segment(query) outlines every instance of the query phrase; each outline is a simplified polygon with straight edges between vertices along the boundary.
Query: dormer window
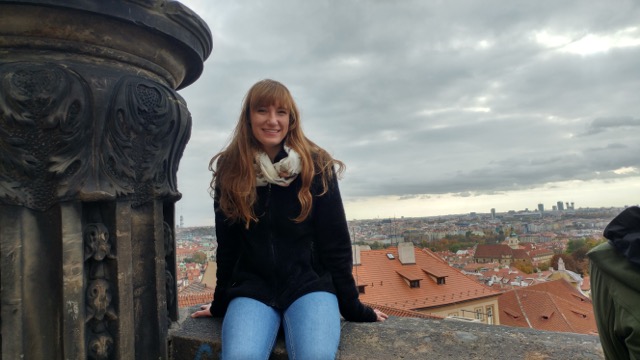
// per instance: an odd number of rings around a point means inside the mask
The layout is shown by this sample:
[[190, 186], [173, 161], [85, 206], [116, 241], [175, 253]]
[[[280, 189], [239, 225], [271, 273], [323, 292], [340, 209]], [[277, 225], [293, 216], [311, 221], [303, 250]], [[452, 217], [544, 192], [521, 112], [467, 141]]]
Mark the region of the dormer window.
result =
[[364, 294], [365, 292], [365, 286], [367, 285], [358, 285], [357, 287], [359, 295], [360, 294]]
[[582, 297], [576, 294], [570, 294], [578, 300], [582, 302], [585, 302], [585, 299]]
[[423, 276], [418, 272], [412, 269], [404, 269], [395, 271], [403, 278], [403, 279], [409, 286], [411, 288], [419, 288], [420, 286], [420, 282], [423, 278]]
[[579, 317], [584, 319], [587, 318], [587, 314], [576, 310], [571, 310], [573, 313]]
[[421, 270], [428, 274], [431, 279], [438, 285], [445, 285], [446, 283], [446, 277], [449, 276], [444, 273], [438, 273], [434, 271], [429, 270], [429, 271], [423, 268]]
[[546, 312], [541, 314], [541, 318], [545, 320], [548, 320], [553, 316], [554, 312], [555, 311], [548, 311], [550, 312]]
[[520, 315], [516, 312], [509, 309], [504, 309], [503, 311], [510, 317], [514, 319], [516, 319], [520, 318]]

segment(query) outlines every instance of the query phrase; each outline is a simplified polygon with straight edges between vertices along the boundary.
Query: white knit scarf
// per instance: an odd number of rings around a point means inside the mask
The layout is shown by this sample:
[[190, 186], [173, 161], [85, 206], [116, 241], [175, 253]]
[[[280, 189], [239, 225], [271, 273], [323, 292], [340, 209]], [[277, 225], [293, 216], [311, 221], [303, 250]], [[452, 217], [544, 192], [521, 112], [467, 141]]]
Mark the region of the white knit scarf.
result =
[[288, 156], [275, 163], [272, 163], [268, 155], [264, 152], [261, 151], [255, 154], [256, 185], [259, 186], [265, 186], [269, 183], [285, 187], [289, 186], [295, 179], [301, 171], [300, 155], [288, 146], [284, 146], [284, 149]]

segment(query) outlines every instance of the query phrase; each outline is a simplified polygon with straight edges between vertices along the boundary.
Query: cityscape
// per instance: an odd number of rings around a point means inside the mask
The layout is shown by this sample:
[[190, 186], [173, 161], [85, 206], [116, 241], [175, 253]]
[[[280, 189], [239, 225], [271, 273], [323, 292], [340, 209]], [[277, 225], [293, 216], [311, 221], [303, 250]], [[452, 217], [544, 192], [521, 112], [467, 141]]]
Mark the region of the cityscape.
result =
[[[572, 202], [559, 201], [552, 205], [538, 204], [536, 208], [498, 212], [494, 209], [484, 212], [423, 217], [404, 217], [348, 221], [354, 257], [353, 274], [363, 302], [395, 316], [438, 318], [498, 325], [530, 327], [543, 330], [597, 334], [590, 297], [589, 270], [586, 251], [604, 241], [603, 231], [607, 224], [626, 207], [581, 208]], [[183, 308], [211, 302], [215, 287], [215, 267], [216, 239], [214, 227], [180, 227], [176, 227], [177, 250], [176, 254], [179, 307]], [[554, 312], [563, 313], [556, 320], [538, 323], [521, 320]], [[577, 317], [566, 315], [564, 311], [583, 314]], [[537, 301], [536, 307], [527, 303], [526, 298]], [[555, 305], [539, 306], [541, 302]]]

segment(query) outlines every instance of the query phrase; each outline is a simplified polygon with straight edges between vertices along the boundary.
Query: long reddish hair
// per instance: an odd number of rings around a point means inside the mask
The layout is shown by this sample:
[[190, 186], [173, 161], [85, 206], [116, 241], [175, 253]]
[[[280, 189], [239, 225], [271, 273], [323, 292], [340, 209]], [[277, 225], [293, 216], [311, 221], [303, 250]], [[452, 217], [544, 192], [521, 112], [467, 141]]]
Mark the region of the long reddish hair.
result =
[[253, 164], [256, 151], [262, 151], [260, 143], [254, 138], [251, 128], [250, 118], [251, 110], [258, 107], [275, 105], [289, 110], [289, 127], [284, 143], [300, 155], [301, 165], [300, 177], [302, 184], [297, 196], [301, 206], [301, 212], [293, 221], [300, 222], [308, 218], [312, 205], [311, 183], [315, 174], [320, 174], [323, 188], [322, 195], [327, 191], [329, 182], [334, 174], [334, 169], [337, 165], [337, 175], [344, 171], [344, 163], [331, 157], [328, 153], [305, 136], [300, 125], [300, 117], [298, 108], [288, 89], [282, 83], [269, 79], [258, 81], [250, 88], [244, 99], [241, 113], [229, 144], [210, 160], [209, 168], [213, 173], [209, 191], [213, 197], [218, 196], [219, 208], [228, 219], [234, 222], [243, 222], [247, 228], [252, 221], [258, 221], [253, 209], [256, 199], [256, 176]]

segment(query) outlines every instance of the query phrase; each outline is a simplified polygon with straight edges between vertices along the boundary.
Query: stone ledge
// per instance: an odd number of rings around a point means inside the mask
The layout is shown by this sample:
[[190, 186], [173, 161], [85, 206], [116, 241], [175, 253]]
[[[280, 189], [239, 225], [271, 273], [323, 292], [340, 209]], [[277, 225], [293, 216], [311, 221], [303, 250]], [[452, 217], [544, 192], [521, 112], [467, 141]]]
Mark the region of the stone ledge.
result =
[[[477, 359], [520, 359], [529, 360], [574, 359], [605, 359], [598, 336], [541, 331], [516, 327], [496, 326], [447, 320], [438, 320], [391, 317], [383, 323], [359, 323], [343, 322], [341, 341], [337, 358], [341, 360], [370, 359], [436, 359], [440, 360]], [[169, 332], [170, 352], [173, 360], [192, 360], [219, 359], [221, 319], [204, 318], [194, 319], [188, 318]], [[284, 343], [280, 336], [270, 359], [287, 359]]]

